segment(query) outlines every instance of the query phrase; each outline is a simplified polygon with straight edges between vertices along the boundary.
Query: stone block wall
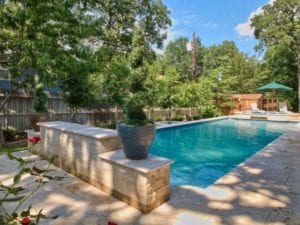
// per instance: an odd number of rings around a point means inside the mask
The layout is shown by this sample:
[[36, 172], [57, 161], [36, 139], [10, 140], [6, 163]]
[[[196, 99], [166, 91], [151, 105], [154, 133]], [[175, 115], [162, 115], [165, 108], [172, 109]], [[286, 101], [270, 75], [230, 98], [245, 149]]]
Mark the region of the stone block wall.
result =
[[170, 176], [169, 178], [171, 160], [164, 158], [150, 155], [146, 160], [128, 160], [125, 156], [122, 150], [118, 151], [101, 154], [100, 157], [102, 159], [101, 170], [106, 171], [99, 176], [95, 185], [100, 187], [104, 191], [125, 202], [131, 205], [145, 213], [149, 212], [164, 202], [168, 200], [170, 191]]
[[130, 160], [126, 158], [121, 148], [120, 140], [115, 130], [104, 129], [63, 122], [48, 122], [41, 124], [41, 129], [40, 133], [27, 130], [28, 138], [40, 135], [41, 139], [39, 143], [34, 145], [29, 143], [29, 150], [48, 160], [55, 157], [54, 163], [61, 168], [69, 172], [79, 178], [99, 188], [105, 192], [123, 201], [145, 213], [149, 212], [169, 199], [170, 187], [170, 180], [169, 176], [171, 160], [162, 157], [150, 156], [146, 159], [142, 160]]
[[85, 180], [89, 181], [89, 177], [95, 173], [99, 173], [100, 162], [98, 156], [101, 153], [117, 150], [121, 148], [120, 141], [116, 131], [105, 129], [63, 122], [49, 122], [41, 124], [41, 131], [40, 131], [42, 139], [40, 154], [43, 158], [49, 159], [56, 156], [55, 164], [67, 171]]

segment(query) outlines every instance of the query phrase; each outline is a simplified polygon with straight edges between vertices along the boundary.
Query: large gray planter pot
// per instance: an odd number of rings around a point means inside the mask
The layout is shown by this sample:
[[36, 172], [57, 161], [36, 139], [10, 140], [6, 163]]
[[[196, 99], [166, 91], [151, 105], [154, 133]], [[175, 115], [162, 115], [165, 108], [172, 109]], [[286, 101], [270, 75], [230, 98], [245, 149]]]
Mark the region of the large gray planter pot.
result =
[[149, 148], [153, 140], [153, 138], [155, 134], [155, 129], [156, 131], [154, 124], [149, 124], [145, 126], [135, 126], [129, 125], [125, 123], [119, 123], [117, 127], [118, 133], [120, 137], [124, 153], [127, 158], [136, 160], [140, 159], [144, 159], [147, 158]]

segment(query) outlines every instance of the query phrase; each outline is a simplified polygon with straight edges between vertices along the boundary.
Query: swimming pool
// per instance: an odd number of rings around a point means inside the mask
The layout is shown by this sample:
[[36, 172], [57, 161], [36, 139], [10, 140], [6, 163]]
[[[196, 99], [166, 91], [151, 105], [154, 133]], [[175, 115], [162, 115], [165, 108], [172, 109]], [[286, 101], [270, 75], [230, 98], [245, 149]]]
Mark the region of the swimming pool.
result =
[[151, 154], [157, 155], [169, 158], [175, 161], [171, 168], [171, 185], [191, 185], [203, 187], [207, 187], [221, 177], [233, 169], [238, 165], [278, 137], [294, 125], [294, 123], [274, 122], [247, 120], [225, 119], [207, 122], [203, 122], [181, 126], [177, 126], [163, 129], [158, 129], [150, 151]]

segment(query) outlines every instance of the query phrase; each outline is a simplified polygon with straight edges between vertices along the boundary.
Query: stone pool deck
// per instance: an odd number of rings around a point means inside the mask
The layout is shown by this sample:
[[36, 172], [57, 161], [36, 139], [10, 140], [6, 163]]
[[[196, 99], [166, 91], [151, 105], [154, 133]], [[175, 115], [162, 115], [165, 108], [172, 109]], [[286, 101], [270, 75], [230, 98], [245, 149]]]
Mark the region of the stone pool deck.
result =
[[[107, 225], [108, 220], [120, 225], [185, 225], [219, 225], [223, 224], [238, 225], [256, 225], [260, 224], [277, 225], [300, 225], [300, 123], [290, 130], [243, 163], [233, 171], [221, 178], [212, 185], [205, 189], [189, 186], [172, 187], [170, 200], [148, 214], [143, 214], [134, 208], [108, 195], [96, 188], [53, 166], [52, 174], [66, 177], [61, 181], [52, 181], [47, 184], [25, 204], [29, 205], [33, 203], [35, 211], [43, 208], [45, 213], [50, 216], [59, 215], [57, 220], [45, 220], [40, 224], [63, 225], [67, 224], [74, 225], [88, 224], [95, 225]], [[6, 158], [3, 153], [0, 157], [0, 180], [6, 184], [12, 182], [12, 178], [18, 169], [16, 164]], [[27, 151], [15, 153], [27, 160], [32, 160], [31, 164], [41, 167], [47, 166], [47, 162], [28, 152]], [[22, 181], [28, 188], [32, 187], [32, 179], [25, 176]]]

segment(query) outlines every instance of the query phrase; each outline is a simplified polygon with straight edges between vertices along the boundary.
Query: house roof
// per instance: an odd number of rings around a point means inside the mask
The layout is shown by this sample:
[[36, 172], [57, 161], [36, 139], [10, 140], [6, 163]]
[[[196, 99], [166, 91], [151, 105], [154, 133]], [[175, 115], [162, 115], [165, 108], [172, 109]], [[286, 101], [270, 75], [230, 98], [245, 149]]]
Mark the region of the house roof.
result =
[[12, 89], [13, 87], [10, 81], [8, 80], [0, 80], [0, 89], [3, 90], [7, 91], [8, 90]]
[[[0, 90], [4, 91], [8, 91], [14, 88], [14, 87], [11, 83], [11, 81], [4, 79], [0, 79]], [[58, 87], [46, 87], [44, 91], [50, 95], [57, 95], [61, 94], [62, 90]], [[30, 93], [28, 90], [25, 92]], [[23, 89], [23, 91], [22, 94], [24, 91]]]

